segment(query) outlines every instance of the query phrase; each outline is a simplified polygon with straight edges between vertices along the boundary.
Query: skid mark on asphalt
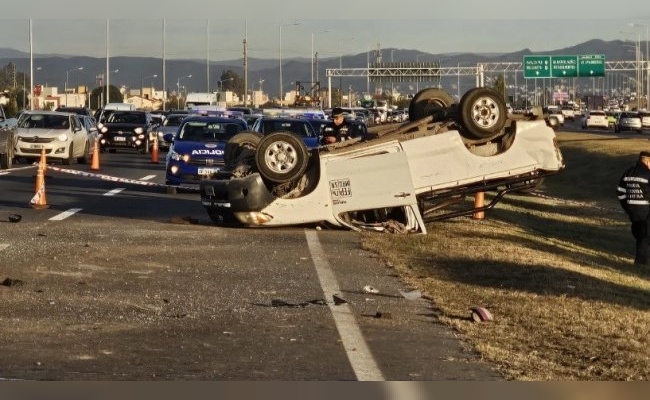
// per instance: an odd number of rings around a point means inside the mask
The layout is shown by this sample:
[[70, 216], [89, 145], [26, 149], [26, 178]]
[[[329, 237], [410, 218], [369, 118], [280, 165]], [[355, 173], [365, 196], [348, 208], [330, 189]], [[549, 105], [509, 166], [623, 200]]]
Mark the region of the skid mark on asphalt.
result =
[[347, 355], [358, 381], [381, 381], [385, 380], [367, 345], [350, 307], [345, 303], [337, 305], [330, 301], [334, 295], [340, 295], [341, 291], [315, 231], [305, 231], [308, 246], [318, 277], [322, 289], [333, 317]]
[[53, 217], [48, 220], [53, 221], [60, 221], [65, 219], [69, 217], [82, 210], [81, 208], [72, 208]]

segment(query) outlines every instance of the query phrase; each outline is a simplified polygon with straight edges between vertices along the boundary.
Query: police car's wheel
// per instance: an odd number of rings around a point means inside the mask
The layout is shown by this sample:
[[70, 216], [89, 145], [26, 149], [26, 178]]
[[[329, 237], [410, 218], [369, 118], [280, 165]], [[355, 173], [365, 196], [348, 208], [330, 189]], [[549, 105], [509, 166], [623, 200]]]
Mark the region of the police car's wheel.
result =
[[256, 152], [255, 160], [257, 168], [263, 178], [274, 183], [284, 183], [292, 181], [300, 177], [306, 171], [309, 161], [309, 152], [306, 146], [300, 137], [290, 132], [283, 131], [279, 131], [266, 135], [259, 143]]
[[422, 90], [415, 94], [409, 105], [409, 120], [414, 121], [433, 115], [435, 120], [437, 120], [445, 115], [446, 111], [453, 103], [453, 99], [445, 90], [434, 88], [428, 88]]
[[488, 88], [480, 87], [471, 89], [464, 94], [459, 103], [460, 122], [470, 136], [476, 139], [482, 139], [490, 137], [502, 131], [506, 123], [507, 111], [506, 105], [501, 95], [495, 91]]
[[224, 162], [226, 166], [234, 165], [245, 150], [249, 149], [253, 150], [256, 149], [258, 144], [264, 135], [253, 131], [242, 131], [231, 137], [225, 147], [224, 152]]

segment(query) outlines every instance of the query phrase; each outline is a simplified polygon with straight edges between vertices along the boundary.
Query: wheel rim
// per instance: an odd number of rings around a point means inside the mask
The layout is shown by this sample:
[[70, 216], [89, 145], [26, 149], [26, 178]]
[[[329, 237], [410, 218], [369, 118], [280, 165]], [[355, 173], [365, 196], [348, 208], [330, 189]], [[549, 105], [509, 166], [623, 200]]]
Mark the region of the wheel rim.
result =
[[471, 111], [473, 120], [475, 121], [476, 125], [484, 129], [489, 129], [493, 127], [498, 123], [500, 116], [498, 104], [494, 100], [489, 97], [479, 97], [473, 105]]
[[289, 143], [284, 141], [279, 141], [272, 144], [267, 150], [264, 157], [265, 164], [274, 172], [279, 173], [285, 173], [293, 169], [297, 165], [298, 157], [296, 149]]

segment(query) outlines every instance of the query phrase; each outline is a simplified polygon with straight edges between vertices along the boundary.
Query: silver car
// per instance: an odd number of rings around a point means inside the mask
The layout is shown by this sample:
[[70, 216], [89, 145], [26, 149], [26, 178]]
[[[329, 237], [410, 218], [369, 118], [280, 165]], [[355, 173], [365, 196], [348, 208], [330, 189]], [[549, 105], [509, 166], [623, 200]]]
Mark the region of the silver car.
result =
[[88, 163], [92, 154], [92, 144], [88, 138], [89, 133], [77, 114], [64, 112], [44, 111], [26, 111], [21, 116], [17, 124], [16, 133], [15, 157], [39, 159], [44, 149], [47, 160], [58, 159], [65, 165], [70, 165], [75, 158], [78, 163]]
[[621, 112], [618, 116], [616, 121], [615, 128], [615, 132], [630, 131], [634, 130], [641, 134], [642, 130], [642, 124], [640, 115], [636, 112]]
[[180, 126], [183, 119], [187, 117], [187, 114], [170, 114], [165, 117], [162, 124], [158, 128], [158, 140], [159, 148], [163, 150], [169, 150], [171, 143], [164, 140], [164, 135], [170, 133], [174, 135], [176, 134]]

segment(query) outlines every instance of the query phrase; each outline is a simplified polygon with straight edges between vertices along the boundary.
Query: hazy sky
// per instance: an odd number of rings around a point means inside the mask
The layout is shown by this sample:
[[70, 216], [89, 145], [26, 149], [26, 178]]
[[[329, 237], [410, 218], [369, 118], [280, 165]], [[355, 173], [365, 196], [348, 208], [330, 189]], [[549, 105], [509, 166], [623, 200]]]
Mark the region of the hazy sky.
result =
[[55, 53], [104, 57], [108, 51], [110, 56], [120, 55], [162, 57], [163, 52], [168, 59], [183, 58], [222, 60], [242, 58], [243, 38], [247, 37], [249, 57], [278, 59], [282, 31], [282, 57], [310, 57], [312, 45], [322, 58], [365, 52], [378, 48], [413, 49], [431, 53], [470, 52], [511, 52], [528, 48], [537, 53], [572, 46], [592, 39], [615, 40], [645, 40], [650, 20], [650, 7], [647, 0], [618, 0], [605, 7], [598, 1], [591, 2], [558, 0], [495, 0], [488, 2], [473, 0], [457, 0], [449, 1], [423, 0], [377, 1], [301, 0], [263, 1], [184, 0], [170, 6], [170, 0], [24, 0], [3, 5], [3, 18], [0, 22], [0, 48], [10, 48], [29, 52], [30, 18], [32, 22], [32, 44], [34, 53]]

